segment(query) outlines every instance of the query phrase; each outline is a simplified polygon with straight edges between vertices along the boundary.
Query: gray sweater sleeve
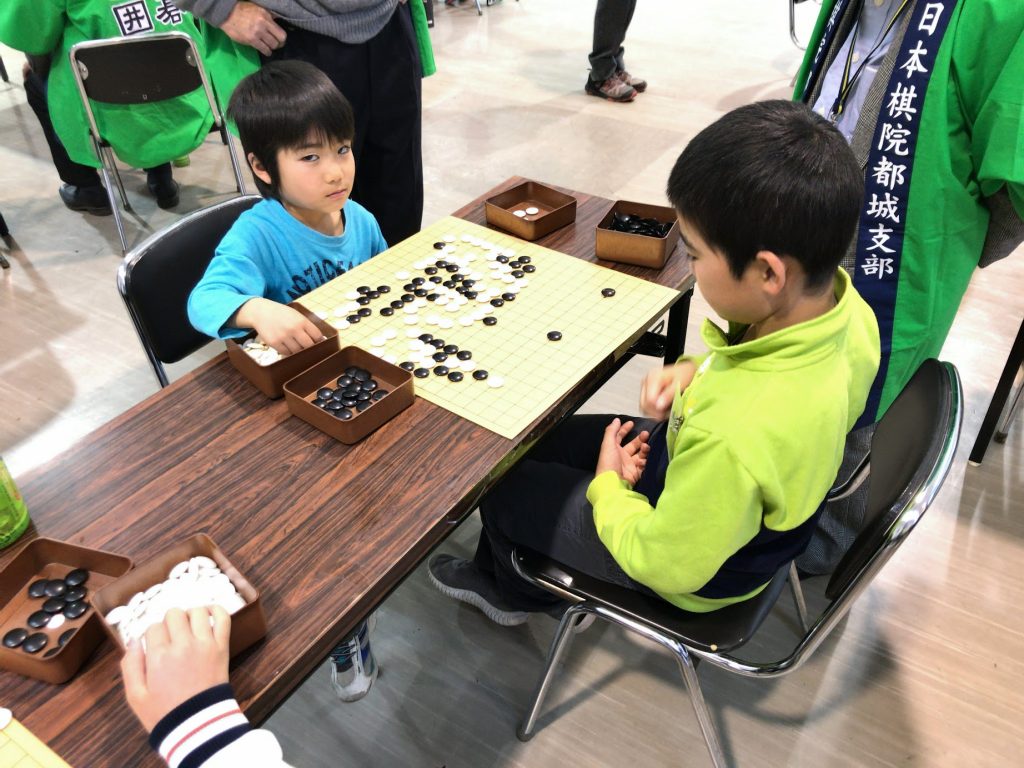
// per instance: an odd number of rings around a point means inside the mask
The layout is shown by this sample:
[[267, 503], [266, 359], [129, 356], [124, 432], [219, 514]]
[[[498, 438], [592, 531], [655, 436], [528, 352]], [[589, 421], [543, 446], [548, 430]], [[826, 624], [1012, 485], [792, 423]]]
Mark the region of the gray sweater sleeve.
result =
[[214, 25], [220, 27], [232, 12], [238, 0], [176, 0], [176, 4], [183, 10], [188, 11]]

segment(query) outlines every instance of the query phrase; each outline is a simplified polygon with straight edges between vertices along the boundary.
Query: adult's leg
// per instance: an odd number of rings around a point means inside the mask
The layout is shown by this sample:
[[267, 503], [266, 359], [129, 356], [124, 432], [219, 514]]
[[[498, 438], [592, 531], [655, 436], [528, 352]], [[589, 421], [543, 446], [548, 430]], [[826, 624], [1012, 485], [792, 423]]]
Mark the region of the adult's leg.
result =
[[598, 0], [595, 15], [593, 35], [593, 49], [589, 57], [591, 69], [590, 80], [599, 84], [610, 78], [620, 69], [623, 52], [623, 42], [635, 8], [635, 0]]
[[38, 119], [51, 154], [54, 165], [62, 181], [76, 187], [101, 187], [100, 179], [96, 169], [72, 161], [54, 129], [48, 110], [46, 83], [35, 71], [30, 71], [26, 77], [24, 83], [28, 103]]

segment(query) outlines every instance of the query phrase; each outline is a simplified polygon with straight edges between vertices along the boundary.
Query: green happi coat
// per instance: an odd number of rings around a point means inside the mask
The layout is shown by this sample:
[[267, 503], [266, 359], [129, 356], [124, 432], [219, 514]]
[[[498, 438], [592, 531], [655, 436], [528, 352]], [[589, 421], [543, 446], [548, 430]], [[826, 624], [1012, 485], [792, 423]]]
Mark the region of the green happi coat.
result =
[[[1024, 3], [1019, 0], [959, 0], [953, 9], [931, 73], [920, 114], [916, 154], [909, 189], [905, 236], [895, 302], [891, 354], [876, 419], [881, 416], [924, 359], [938, 356], [972, 274], [982, 254], [991, 216], [984, 200], [1005, 191], [1017, 215], [1024, 219]], [[825, 0], [796, 83], [795, 99], [801, 98], [826, 21], [838, 0]], [[860, 119], [874, 122], [877, 115], [865, 110]], [[891, 48], [899, 48], [900, 35]]]
[[[194, 39], [223, 109], [237, 81], [259, 67], [259, 55], [254, 49], [233, 43], [223, 32], [178, 9], [168, 0], [1, 0], [0, 5], [0, 42], [29, 54], [52, 55], [52, 66], [48, 80], [48, 104], [55, 130], [74, 162], [97, 167], [101, 165], [93, 150], [86, 117], [70, 66], [69, 53], [72, 46], [83, 41], [154, 32], [182, 31]], [[200, 145], [210, 130], [212, 118], [205, 93], [200, 89], [181, 98], [139, 106], [93, 104], [93, 108], [101, 132], [124, 163], [137, 167], [152, 167], [189, 153]]]

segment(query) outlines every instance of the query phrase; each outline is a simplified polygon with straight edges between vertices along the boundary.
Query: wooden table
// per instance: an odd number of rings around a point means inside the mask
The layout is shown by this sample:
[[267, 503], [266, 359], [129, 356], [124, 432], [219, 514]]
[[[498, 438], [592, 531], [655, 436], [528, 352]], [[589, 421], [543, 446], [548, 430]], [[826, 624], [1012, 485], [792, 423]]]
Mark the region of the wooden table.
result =
[[[231, 679], [243, 708], [256, 723], [265, 719], [323, 660], [331, 649], [374, 609], [475, 506], [482, 495], [560, 418], [576, 409], [615, 368], [625, 351], [611, 355], [517, 440], [507, 440], [422, 399], [356, 446], [344, 446], [290, 415], [283, 400], [269, 401], [236, 373], [223, 354], [132, 408], [20, 481], [34, 524], [25, 538], [43, 535], [124, 554], [140, 562], [194, 532], [207, 532], [261, 592], [270, 630], [266, 639], [233, 661]], [[116, 652], [105, 642], [71, 682], [56, 687], [0, 671], [0, 703], [76, 768], [160, 765], [123, 699]], [[541, 240], [539, 244], [593, 261], [594, 228], [611, 201], [574, 192], [579, 201], [576, 223]], [[692, 289], [692, 276], [679, 247], [661, 272], [623, 266], [614, 268], [683, 290], [682, 301]], [[454, 214], [483, 225], [483, 199], [521, 180], [511, 179]], [[8, 550], [0, 555], [0, 568], [15, 554]]]

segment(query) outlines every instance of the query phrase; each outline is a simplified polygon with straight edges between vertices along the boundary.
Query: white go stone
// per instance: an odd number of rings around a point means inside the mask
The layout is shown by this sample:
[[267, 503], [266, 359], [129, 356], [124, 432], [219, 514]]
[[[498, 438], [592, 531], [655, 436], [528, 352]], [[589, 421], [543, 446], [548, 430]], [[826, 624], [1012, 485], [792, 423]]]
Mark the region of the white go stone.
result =
[[417, 313], [419, 308], [413, 304], [407, 304], [403, 309], [404, 313], [408, 315], [412, 315]]
[[393, 365], [397, 364], [397, 357], [392, 354], [386, 354], [381, 358], [386, 362]]
[[130, 612], [127, 606], [117, 606], [110, 611], [105, 618], [106, 622], [112, 626], [116, 626], [120, 624], [130, 616]]
[[463, 326], [470, 326], [474, 323], [474, 318], [470, 316], [463, 316], [459, 318], [459, 323]]
[[371, 339], [371, 345], [374, 346], [381, 347], [385, 345], [386, 339], [382, 336], [378, 336]]
[[406, 336], [411, 339], [415, 339], [422, 333], [420, 329], [415, 327], [411, 327], [406, 330]]
[[353, 300], [357, 299], [362, 295], [357, 291], [353, 290], [346, 293], [345, 296], [348, 299]]
[[410, 273], [406, 271], [402, 270], [395, 273], [396, 278], [400, 280], [406, 280], [410, 278]]
[[522, 218], [526, 216], [526, 211], [521, 209], [513, 210], [513, 214], [517, 217]]
[[539, 213], [539, 208], [532, 206], [525, 208], [525, 213], [528, 215], [535, 215]]
[[416, 325], [419, 321], [418, 316], [414, 315], [410, 315], [405, 318], [405, 323], [411, 326]]
[[426, 325], [436, 325], [440, 322], [440, 317], [434, 313], [433, 315], [428, 315], [425, 319]]
[[476, 362], [470, 358], [469, 360], [459, 361], [459, 367], [464, 371], [471, 371], [475, 370], [476, 366]]
[[492, 388], [501, 388], [504, 384], [504, 379], [500, 376], [491, 375], [487, 380], [488, 382], [488, 386]]
[[397, 336], [397, 331], [391, 328], [388, 328], [383, 331], [382, 336], [386, 339], [390, 340], [391, 339], [395, 339]]
[[413, 305], [418, 308], [423, 308], [427, 306], [429, 302], [423, 297], [419, 297], [414, 300]]
[[457, 312], [461, 309], [457, 303], [450, 303], [446, 308], [446, 312]]
[[447, 234], [443, 236], [442, 240], [447, 243], [453, 243], [456, 239], [455, 235], [451, 234]]
[[452, 328], [454, 324], [453, 321], [447, 318], [442, 318], [438, 324], [440, 328], [444, 329], [448, 329]]

